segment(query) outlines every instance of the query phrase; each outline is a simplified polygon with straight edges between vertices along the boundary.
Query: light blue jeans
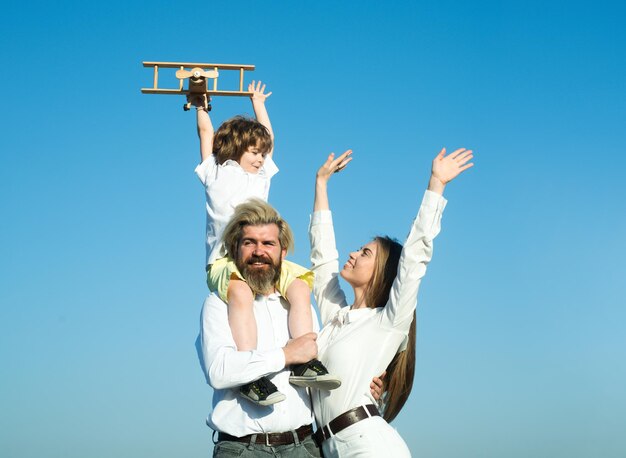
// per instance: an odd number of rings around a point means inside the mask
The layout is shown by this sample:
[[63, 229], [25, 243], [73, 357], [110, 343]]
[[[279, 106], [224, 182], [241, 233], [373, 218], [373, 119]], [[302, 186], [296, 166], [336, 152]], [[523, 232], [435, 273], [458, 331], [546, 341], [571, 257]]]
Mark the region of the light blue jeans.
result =
[[229, 458], [233, 457], [249, 458], [256, 457], [297, 458], [302, 458], [321, 457], [320, 451], [314, 442], [311, 435], [302, 441], [296, 439], [296, 443], [279, 446], [269, 446], [253, 443], [254, 437], [248, 445], [248, 443], [232, 441], [218, 441], [215, 445], [213, 453], [213, 458]]

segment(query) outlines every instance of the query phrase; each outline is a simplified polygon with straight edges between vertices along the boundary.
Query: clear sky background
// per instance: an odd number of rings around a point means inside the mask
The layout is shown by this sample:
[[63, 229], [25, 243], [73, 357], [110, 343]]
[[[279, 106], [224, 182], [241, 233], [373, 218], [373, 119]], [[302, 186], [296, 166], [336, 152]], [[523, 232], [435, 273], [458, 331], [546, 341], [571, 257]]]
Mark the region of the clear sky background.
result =
[[[2, 97], [0, 149], [0, 457], [53, 457], [74, 458], [211, 456], [211, 432], [204, 423], [213, 393], [202, 377], [193, 345], [204, 295], [204, 194], [193, 170], [199, 157], [194, 114], [182, 112], [183, 97], [142, 95], [139, 88], [151, 85], [152, 72], [140, 64], [145, 60], [256, 64], [253, 77], [265, 81], [274, 93], [267, 103], [276, 134], [276, 160], [282, 171], [273, 181], [270, 199], [292, 225], [298, 241], [293, 261], [308, 263], [307, 223], [312, 202], [314, 173], [329, 152], [354, 149], [354, 162], [330, 184], [341, 258], [376, 234], [385, 233], [403, 239], [419, 204], [433, 157], [442, 146], [474, 148], [476, 166], [447, 188], [448, 205], [433, 260], [420, 292], [416, 378], [411, 398], [394, 424], [416, 457], [626, 457], [626, 285], [626, 157], [626, 9], [623, 2], [484, 1], [392, 2], [118, 2], [20, 2], [9, 0], [0, 16]], [[216, 125], [235, 114], [253, 112], [246, 98], [215, 98], [212, 115]]]

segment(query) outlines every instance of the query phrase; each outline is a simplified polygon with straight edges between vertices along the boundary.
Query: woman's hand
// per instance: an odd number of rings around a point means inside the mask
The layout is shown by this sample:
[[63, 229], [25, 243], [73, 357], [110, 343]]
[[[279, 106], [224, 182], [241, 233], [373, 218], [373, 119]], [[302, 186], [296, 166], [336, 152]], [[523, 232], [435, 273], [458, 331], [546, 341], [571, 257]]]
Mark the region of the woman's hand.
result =
[[468, 163], [473, 157], [473, 152], [464, 148], [458, 149], [445, 157], [446, 148], [443, 148], [433, 160], [431, 177], [428, 189], [435, 192], [442, 194], [446, 184], [450, 182], [461, 173], [475, 165], [472, 163]]
[[327, 182], [334, 173], [337, 173], [344, 169], [347, 165], [352, 159], [351, 155], [352, 151], [348, 150], [335, 159], [335, 154], [331, 153], [328, 157], [325, 163], [319, 169], [316, 176], [318, 181]]
[[327, 186], [328, 181], [333, 174], [343, 170], [352, 159], [351, 157], [352, 151], [348, 150], [335, 159], [334, 153], [331, 153], [328, 157], [326, 161], [318, 171], [316, 175], [314, 207], [314, 211], [329, 210], [329, 206]]
[[371, 394], [374, 399], [377, 403], [379, 408], [383, 405], [383, 394], [385, 390], [384, 384], [384, 380], [386, 375], [386, 370], [378, 377], [374, 377], [370, 385]]

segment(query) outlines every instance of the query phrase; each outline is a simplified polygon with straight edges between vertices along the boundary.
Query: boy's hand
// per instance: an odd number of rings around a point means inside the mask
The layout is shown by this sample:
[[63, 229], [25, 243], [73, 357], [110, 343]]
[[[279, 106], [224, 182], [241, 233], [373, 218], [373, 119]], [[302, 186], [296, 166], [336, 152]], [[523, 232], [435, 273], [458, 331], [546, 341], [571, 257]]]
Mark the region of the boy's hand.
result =
[[267, 98], [271, 96], [272, 92], [265, 93], [266, 85], [259, 81], [255, 84], [254, 79], [248, 86], [248, 92], [252, 92], [251, 99], [253, 103], [258, 101], [264, 103]]
[[191, 103], [193, 107], [206, 107], [206, 95], [204, 94], [200, 95], [198, 94], [195, 94], [191, 95], [187, 95], [187, 102]]

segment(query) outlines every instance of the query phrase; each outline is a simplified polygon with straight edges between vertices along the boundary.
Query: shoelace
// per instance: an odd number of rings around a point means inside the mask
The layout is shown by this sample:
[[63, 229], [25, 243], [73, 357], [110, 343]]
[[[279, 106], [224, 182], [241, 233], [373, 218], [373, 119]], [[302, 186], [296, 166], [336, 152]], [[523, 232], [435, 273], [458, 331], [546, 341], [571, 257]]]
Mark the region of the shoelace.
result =
[[256, 381], [256, 385], [259, 389], [259, 390], [262, 394], [267, 395], [271, 393], [271, 388], [269, 384], [267, 379], [263, 378], [260, 379]]
[[327, 373], [328, 371], [323, 364], [318, 360], [314, 360], [309, 366], [311, 369], [318, 373]]
[[292, 368], [294, 375], [304, 375], [308, 369], [313, 372], [317, 375], [327, 374], [329, 372], [322, 363], [318, 360], [311, 360], [311, 361], [293, 366]]

